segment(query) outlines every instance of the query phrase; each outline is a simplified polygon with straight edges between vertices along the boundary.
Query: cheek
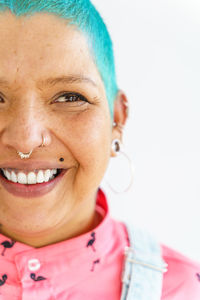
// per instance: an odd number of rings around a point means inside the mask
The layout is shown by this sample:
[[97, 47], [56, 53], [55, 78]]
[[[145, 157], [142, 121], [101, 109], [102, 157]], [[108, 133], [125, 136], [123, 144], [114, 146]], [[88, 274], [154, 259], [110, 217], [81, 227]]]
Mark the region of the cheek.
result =
[[111, 144], [110, 146], [111, 137], [110, 118], [108, 113], [104, 111], [100, 111], [96, 112], [89, 110], [78, 114], [74, 115], [62, 121], [62, 125], [59, 131], [59, 136], [67, 151], [69, 151], [74, 160], [79, 164], [81, 168], [85, 169], [85, 173], [91, 169], [104, 170], [108, 162], [110, 156], [110, 152]]

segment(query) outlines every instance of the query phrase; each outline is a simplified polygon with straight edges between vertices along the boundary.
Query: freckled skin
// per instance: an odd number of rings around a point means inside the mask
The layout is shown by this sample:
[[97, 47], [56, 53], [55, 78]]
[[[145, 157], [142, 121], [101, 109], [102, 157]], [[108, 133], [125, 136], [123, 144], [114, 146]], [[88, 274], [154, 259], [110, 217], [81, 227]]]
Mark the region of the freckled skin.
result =
[[[121, 138], [120, 133], [117, 129], [113, 129], [104, 87], [102, 80], [90, 54], [84, 36], [75, 28], [66, 26], [66, 21], [52, 15], [45, 14], [35, 15], [28, 19], [23, 17], [18, 19], [9, 12], [0, 15], [0, 77], [5, 77], [9, 84], [8, 88], [0, 84], [0, 94], [5, 103], [0, 103], [0, 164], [6, 160], [21, 159], [16, 153], [17, 149], [25, 153], [34, 150], [31, 156], [32, 160], [56, 161], [60, 163], [59, 158], [64, 157], [63, 168], [70, 168], [61, 181], [52, 191], [41, 197], [27, 199], [13, 196], [0, 186], [0, 221], [2, 225], [1, 232], [15, 240], [37, 247], [53, 243], [79, 235], [90, 230], [100, 222], [100, 217], [94, 210], [97, 190], [106, 170], [110, 157], [115, 155], [111, 150], [112, 139]], [[36, 83], [45, 78], [73, 74], [81, 74], [91, 78], [97, 83], [97, 88], [87, 83], [59, 84], [52, 87], [38, 87]], [[62, 92], [77, 92], [84, 96], [91, 103], [53, 103], [57, 94]], [[122, 101], [126, 96], [120, 91], [115, 102], [115, 120], [125, 124], [126, 118]], [[47, 136], [47, 146], [43, 148], [37, 148], [41, 143], [42, 132]]]

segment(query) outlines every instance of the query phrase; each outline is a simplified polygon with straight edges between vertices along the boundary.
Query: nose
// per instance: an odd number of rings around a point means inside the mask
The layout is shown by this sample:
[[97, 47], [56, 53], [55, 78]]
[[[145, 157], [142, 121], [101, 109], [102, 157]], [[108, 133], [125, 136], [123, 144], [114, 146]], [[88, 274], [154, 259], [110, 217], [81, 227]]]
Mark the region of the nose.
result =
[[2, 131], [1, 138], [1, 143], [6, 147], [15, 149], [15, 151], [19, 151], [24, 153], [28, 153], [33, 150], [41, 146], [43, 142], [43, 136], [45, 139], [45, 147], [50, 141], [50, 137], [46, 128], [45, 125], [44, 117], [41, 110], [37, 106], [30, 103], [26, 100], [25, 104], [17, 106], [13, 113], [8, 113], [6, 124]]

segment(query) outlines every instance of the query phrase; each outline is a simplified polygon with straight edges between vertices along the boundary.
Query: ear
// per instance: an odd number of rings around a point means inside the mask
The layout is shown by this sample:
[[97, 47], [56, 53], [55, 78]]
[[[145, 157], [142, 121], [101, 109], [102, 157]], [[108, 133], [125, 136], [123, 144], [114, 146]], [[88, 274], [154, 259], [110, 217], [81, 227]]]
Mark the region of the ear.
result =
[[[120, 127], [125, 125], [128, 117], [128, 103], [127, 98], [125, 94], [122, 90], [119, 90], [115, 99], [114, 104], [114, 109], [113, 122], [116, 123], [116, 126], [113, 125], [112, 132], [112, 141], [115, 139], [119, 139], [122, 143], [123, 132], [123, 128]], [[116, 156], [116, 154], [111, 148], [111, 155], [112, 157]]]

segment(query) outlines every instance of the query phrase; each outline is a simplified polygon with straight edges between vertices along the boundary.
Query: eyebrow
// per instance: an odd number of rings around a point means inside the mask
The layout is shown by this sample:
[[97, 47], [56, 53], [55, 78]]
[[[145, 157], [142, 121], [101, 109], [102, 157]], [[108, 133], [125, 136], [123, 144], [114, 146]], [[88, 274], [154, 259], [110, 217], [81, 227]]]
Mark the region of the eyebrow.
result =
[[37, 85], [40, 89], [40, 87], [49, 86], [54, 86], [59, 83], [65, 84], [80, 83], [87, 83], [92, 85], [95, 87], [97, 87], [97, 85], [91, 78], [82, 76], [80, 75], [72, 75], [68, 76], [64, 76], [53, 78], [55, 77], [51, 77], [44, 80], [40, 80], [38, 84]]
[[[40, 88], [41, 88], [45, 86], [51, 87], [49, 86], [54, 86], [59, 83], [67, 84], [78, 83], [87, 83], [93, 85], [94, 87], [98, 87], [97, 85], [91, 78], [82, 76], [80, 75], [71, 75], [69, 76], [52, 77], [45, 79], [41, 80], [37, 83], [37, 87]], [[4, 85], [7, 86], [10, 84], [5, 79], [1, 78], [0, 79], [0, 85]]]

